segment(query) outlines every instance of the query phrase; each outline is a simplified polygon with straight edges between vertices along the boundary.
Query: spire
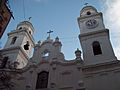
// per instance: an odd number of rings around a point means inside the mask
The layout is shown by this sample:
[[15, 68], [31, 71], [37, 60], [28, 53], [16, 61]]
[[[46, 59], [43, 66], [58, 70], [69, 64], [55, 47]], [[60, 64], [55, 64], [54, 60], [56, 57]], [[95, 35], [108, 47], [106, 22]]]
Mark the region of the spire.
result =
[[61, 52], [61, 47], [62, 45], [60, 41], [59, 42], [59, 37], [56, 37], [54, 43], [53, 44], [59, 52], [60, 50]]
[[62, 46], [61, 41], [60, 43], [58, 35], [55, 39], [54, 44], [56, 46]]

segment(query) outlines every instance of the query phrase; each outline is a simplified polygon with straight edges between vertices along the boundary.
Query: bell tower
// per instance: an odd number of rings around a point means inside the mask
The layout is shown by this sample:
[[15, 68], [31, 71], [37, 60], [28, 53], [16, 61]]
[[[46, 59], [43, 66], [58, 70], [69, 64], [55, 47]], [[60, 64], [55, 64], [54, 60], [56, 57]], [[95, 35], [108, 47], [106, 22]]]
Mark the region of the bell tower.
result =
[[10, 63], [18, 62], [18, 64], [17, 68], [24, 68], [22, 67], [26, 66], [27, 63], [29, 59], [30, 55], [32, 51], [32, 49], [34, 46], [35, 45], [34, 42], [33, 36], [32, 36], [34, 32], [34, 29], [31, 23], [27, 21], [22, 21], [24, 22], [21, 22], [17, 25], [16, 30], [12, 31], [9, 33], [8, 34], [8, 39], [5, 45], [3, 51], [2, 49], [3, 55], [8, 57], [8, 61], [12, 62]]
[[112, 48], [109, 36], [109, 30], [105, 28], [103, 21], [103, 17], [101, 12], [99, 12], [92, 6], [85, 6], [80, 12], [80, 17], [78, 17], [78, 22], [80, 30], [80, 34], [79, 37], [83, 53], [83, 58], [86, 65], [98, 64], [101, 63], [117, 60], [114, 54], [113, 48]]

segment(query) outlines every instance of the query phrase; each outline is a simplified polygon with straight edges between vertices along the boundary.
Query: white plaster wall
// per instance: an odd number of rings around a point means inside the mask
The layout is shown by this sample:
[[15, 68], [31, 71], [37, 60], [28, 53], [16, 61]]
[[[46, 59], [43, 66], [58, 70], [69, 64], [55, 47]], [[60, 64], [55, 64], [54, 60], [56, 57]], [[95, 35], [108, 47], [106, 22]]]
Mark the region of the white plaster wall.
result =
[[[92, 35], [92, 33], [89, 37], [89, 35], [84, 37], [80, 37], [81, 44], [83, 52], [83, 57], [86, 65], [95, 64], [97, 64], [111, 61], [116, 60], [116, 57], [115, 57], [113, 49], [110, 42], [109, 37], [107, 32], [104, 32], [100, 33]], [[92, 44], [94, 41], [98, 41], [100, 44], [102, 52], [102, 54], [98, 55], [94, 55], [93, 51]]]
[[103, 73], [102, 71], [98, 73], [92, 74], [92, 71], [91, 74], [88, 75], [84, 77], [84, 81], [86, 90], [120, 90], [120, 84], [119, 86], [120, 81], [120, 77], [119, 79], [120, 73], [120, 69], [116, 70], [113, 70], [109, 71], [104, 69]]

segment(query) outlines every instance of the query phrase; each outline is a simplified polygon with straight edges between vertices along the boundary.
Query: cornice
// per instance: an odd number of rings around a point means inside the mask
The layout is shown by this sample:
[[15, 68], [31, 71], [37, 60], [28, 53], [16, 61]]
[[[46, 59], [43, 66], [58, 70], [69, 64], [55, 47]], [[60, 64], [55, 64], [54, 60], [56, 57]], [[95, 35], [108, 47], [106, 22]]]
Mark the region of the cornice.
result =
[[114, 70], [112, 69], [120, 68], [120, 61], [118, 60], [114, 60], [116, 61], [107, 62], [93, 65], [86, 65], [85, 67], [85, 64], [82, 68], [82, 70], [84, 73], [88, 73], [99, 72], [109, 70]]
[[1, 50], [0, 51], [0, 52], [4, 52], [14, 50], [20, 50], [26, 59], [28, 60], [29, 58], [22, 48], [22, 47], [17, 46], [13, 46], [15, 47], [5, 48]]
[[92, 32], [84, 33], [79, 35], [80, 38], [85, 37], [86, 37], [97, 34], [106, 33], [108, 34], [109, 33], [109, 29], [103, 29], [101, 30], [94, 31]]
[[100, 15], [102, 17], [103, 16], [101, 12], [97, 13], [93, 15], [81, 17], [81, 16], [77, 18], [77, 19], [79, 23], [79, 19], [81, 21], [88, 18], [93, 17]]
[[39, 68], [39, 66], [43, 64], [47, 64], [51, 65], [51, 66], [55, 64], [58, 65], [66, 66], [75, 65], [80, 65], [82, 67], [83, 64], [84, 63], [79, 60], [65, 61], [59, 61], [53, 60], [55, 61], [49, 61], [51, 62], [47, 61], [44, 60], [39, 63], [38, 64], [34, 62], [29, 62], [26, 67], [25, 67], [22, 69], [17, 69], [18, 72], [23, 73], [27, 71], [28, 70], [30, 70], [30, 68]]
[[29, 33], [27, 30], [14, 30], [9, 33], [8, 34], [9, 37], [12, 33], [13, 34], [22, 32], [26, 32], [28, 37], [29, 37], [35, 47], [35, 41], [32, 35], [30, 34]]

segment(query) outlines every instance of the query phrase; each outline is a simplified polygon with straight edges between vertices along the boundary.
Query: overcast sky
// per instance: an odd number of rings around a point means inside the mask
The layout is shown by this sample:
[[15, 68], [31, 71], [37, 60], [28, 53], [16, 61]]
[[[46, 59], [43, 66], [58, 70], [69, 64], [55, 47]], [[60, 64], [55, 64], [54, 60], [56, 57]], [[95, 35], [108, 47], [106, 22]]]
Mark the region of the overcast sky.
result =
[[13, 30], [15, 30], [17, 24], [22, 21], [27, 20], [28, 20], [29, 17], [32, 17], [31, 20], [30, 20], [33, 25], [35, 29], [34, 37], [36, 42], [40, 40], [42, 41], [46, 39], [48, 35], [47, 32], [50, 30], [55, 31], [51, 34], [51, 38], [53, 39], [58, 36], [60, 39], [62, 43], [62, 51], [65, 55], [65, 58], [71, 60], [75, 58], [74, 51], [78, 48], [81, 50], [80, 42], [79, 41], [78, 36], [80, 32], [77, 21], [77, 16], [78, 18], [80, 14], [80, 10], [84, 7], [84, 3], [90, 3], [87, 5], [91, 5], [97, 8], [98, 12], [103, 12], [104, 20], [106, 28], [109, 28], [110, 30], [110, 36], [111, 42], [115, 52], [115, 54], [120, 60], [120, 10], [119, 12], [120, 6], [120, 0], [9, 0], [10, 6], [12, 11], [15, 18], [15, 20], [11, 19], [11, 20], [1, 40], [1, 46], [3, 47], [6, 41], [7, 37], [7, 33]]

